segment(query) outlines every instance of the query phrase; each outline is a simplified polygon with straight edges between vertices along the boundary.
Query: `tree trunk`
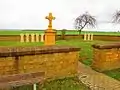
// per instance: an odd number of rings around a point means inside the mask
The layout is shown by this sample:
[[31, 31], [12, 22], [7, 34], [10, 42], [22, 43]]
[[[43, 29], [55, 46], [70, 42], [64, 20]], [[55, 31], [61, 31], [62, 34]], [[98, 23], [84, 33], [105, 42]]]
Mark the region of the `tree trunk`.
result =
[[87, 24], [87, 22], [86, 22], [83, 27], [81, 27], [79, 31], [79, 35], [80, 35], [82, 30]]
[[79, 32], [79, 37], [81, 33], [81, 30], [77, 31]]

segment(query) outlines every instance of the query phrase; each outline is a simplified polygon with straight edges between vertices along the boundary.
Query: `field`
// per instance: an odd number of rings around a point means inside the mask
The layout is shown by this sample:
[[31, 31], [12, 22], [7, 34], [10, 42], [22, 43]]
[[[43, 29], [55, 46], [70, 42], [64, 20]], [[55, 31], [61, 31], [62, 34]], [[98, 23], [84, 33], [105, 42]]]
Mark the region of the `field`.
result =
[[[22, 33], [30, 33], [28, 34], [35, 33], [40, 33], [38, 34], [44, 33], [44, 30], [35, 30], [37, 31], [31, 30], [17, 30], [19, 31], [11, 30], [0, 30], [0, 35], [20, 35]], [[93, 31], [95, 32], [91, 31], [82, 31], [81, 34], [88, 33], [93, 33], [95, 35], [116, 35], [120, 36], [120, 32], [101, 32]], [[76, 30], [66, 30], [66, 34], [72, 35], [70, 34], [75, 35], [73, 34], [78, 35], [78, 31]], [[58, 35], [60, 35], [61, 34], [61, 30], [56, 30]]]

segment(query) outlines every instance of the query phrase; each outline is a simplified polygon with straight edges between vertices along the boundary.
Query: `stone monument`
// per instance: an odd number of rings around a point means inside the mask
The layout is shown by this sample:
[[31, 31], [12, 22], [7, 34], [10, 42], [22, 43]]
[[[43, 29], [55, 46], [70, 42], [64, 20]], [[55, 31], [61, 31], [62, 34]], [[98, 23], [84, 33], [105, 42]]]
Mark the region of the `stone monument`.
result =
[[55, 17], [52, 16], [52, 13], [49, 13], [49, 16], [44, 17], [49, 20], [49, 23], [48, 28], [45, 32], [45, 39], [44, 44], [47, 45], [55, 45], [55, 41], [56, 31], [55, 32], [52, 28], [52, 20], [55, 20]]

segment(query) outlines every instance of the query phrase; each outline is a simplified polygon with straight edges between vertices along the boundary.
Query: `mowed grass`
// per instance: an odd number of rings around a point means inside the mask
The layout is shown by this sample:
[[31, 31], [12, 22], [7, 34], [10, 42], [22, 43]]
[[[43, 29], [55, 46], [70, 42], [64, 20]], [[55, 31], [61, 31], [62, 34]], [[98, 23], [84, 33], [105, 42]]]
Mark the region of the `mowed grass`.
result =
[[40, 90], [91, 90], [83, 84], [81, 83], [83, 82], [79, 81], [77, 77], [66, 77], [68, 78], [59, 79], [51, 81], [48, 81], [43, 84]]
[[[23, 34], [27, 33], [31, 34], [32, 33], [39, 33], [40, 34], [45, 32], [45, 30], [0, 30], [0, 35], [20, 35], [22, 32]], [[87, 31], [83, 30], [81, 33], [81, 34], [88, 33], [93, 33], [95, 35], [113, 35], [120, 36], [120, 32], [105, 32], [91, 31]], [[66, 35], [77, 35], [80, 33], [76, 30], [66, 30]], [[55, 30], [57, 31], [57, 35], [61, 35], [61, 31], [63, 30]]]
[[120, 68], [118, 69], [111, 70], [107, 71], [102, 72], [107, 75], [120, 81]]

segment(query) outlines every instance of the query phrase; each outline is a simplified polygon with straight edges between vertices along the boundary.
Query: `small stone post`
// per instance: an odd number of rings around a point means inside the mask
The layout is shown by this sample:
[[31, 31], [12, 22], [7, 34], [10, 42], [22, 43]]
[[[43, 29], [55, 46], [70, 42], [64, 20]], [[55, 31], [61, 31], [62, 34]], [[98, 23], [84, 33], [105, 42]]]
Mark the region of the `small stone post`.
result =
[[93, 40], [93, 34], [91, 34], [91, 40]]
[[39, 42], [39, 35], [40, 34], [36, 33], [36, 42]]
[[31, 35], [31, 42], [35, 42], [35, 36], [34, 38], [35, 34], [33, 32]]
[[90, 33], [88, 33], [88, 40], [90, 40]]
[[20, 34], [20, 42], [24, 42], [24, 34], [22, 34], [24, 33]]
[[87, 36], [85, 32], [84, 36], [84, 40], [86, 40], [86, 36]]
[[29, 42], [29, 34], [27, 33], [25, 34], [26, 38], [26, 42]]
[[41, 34], [41, 42], [44, 42], [44, 34]]

